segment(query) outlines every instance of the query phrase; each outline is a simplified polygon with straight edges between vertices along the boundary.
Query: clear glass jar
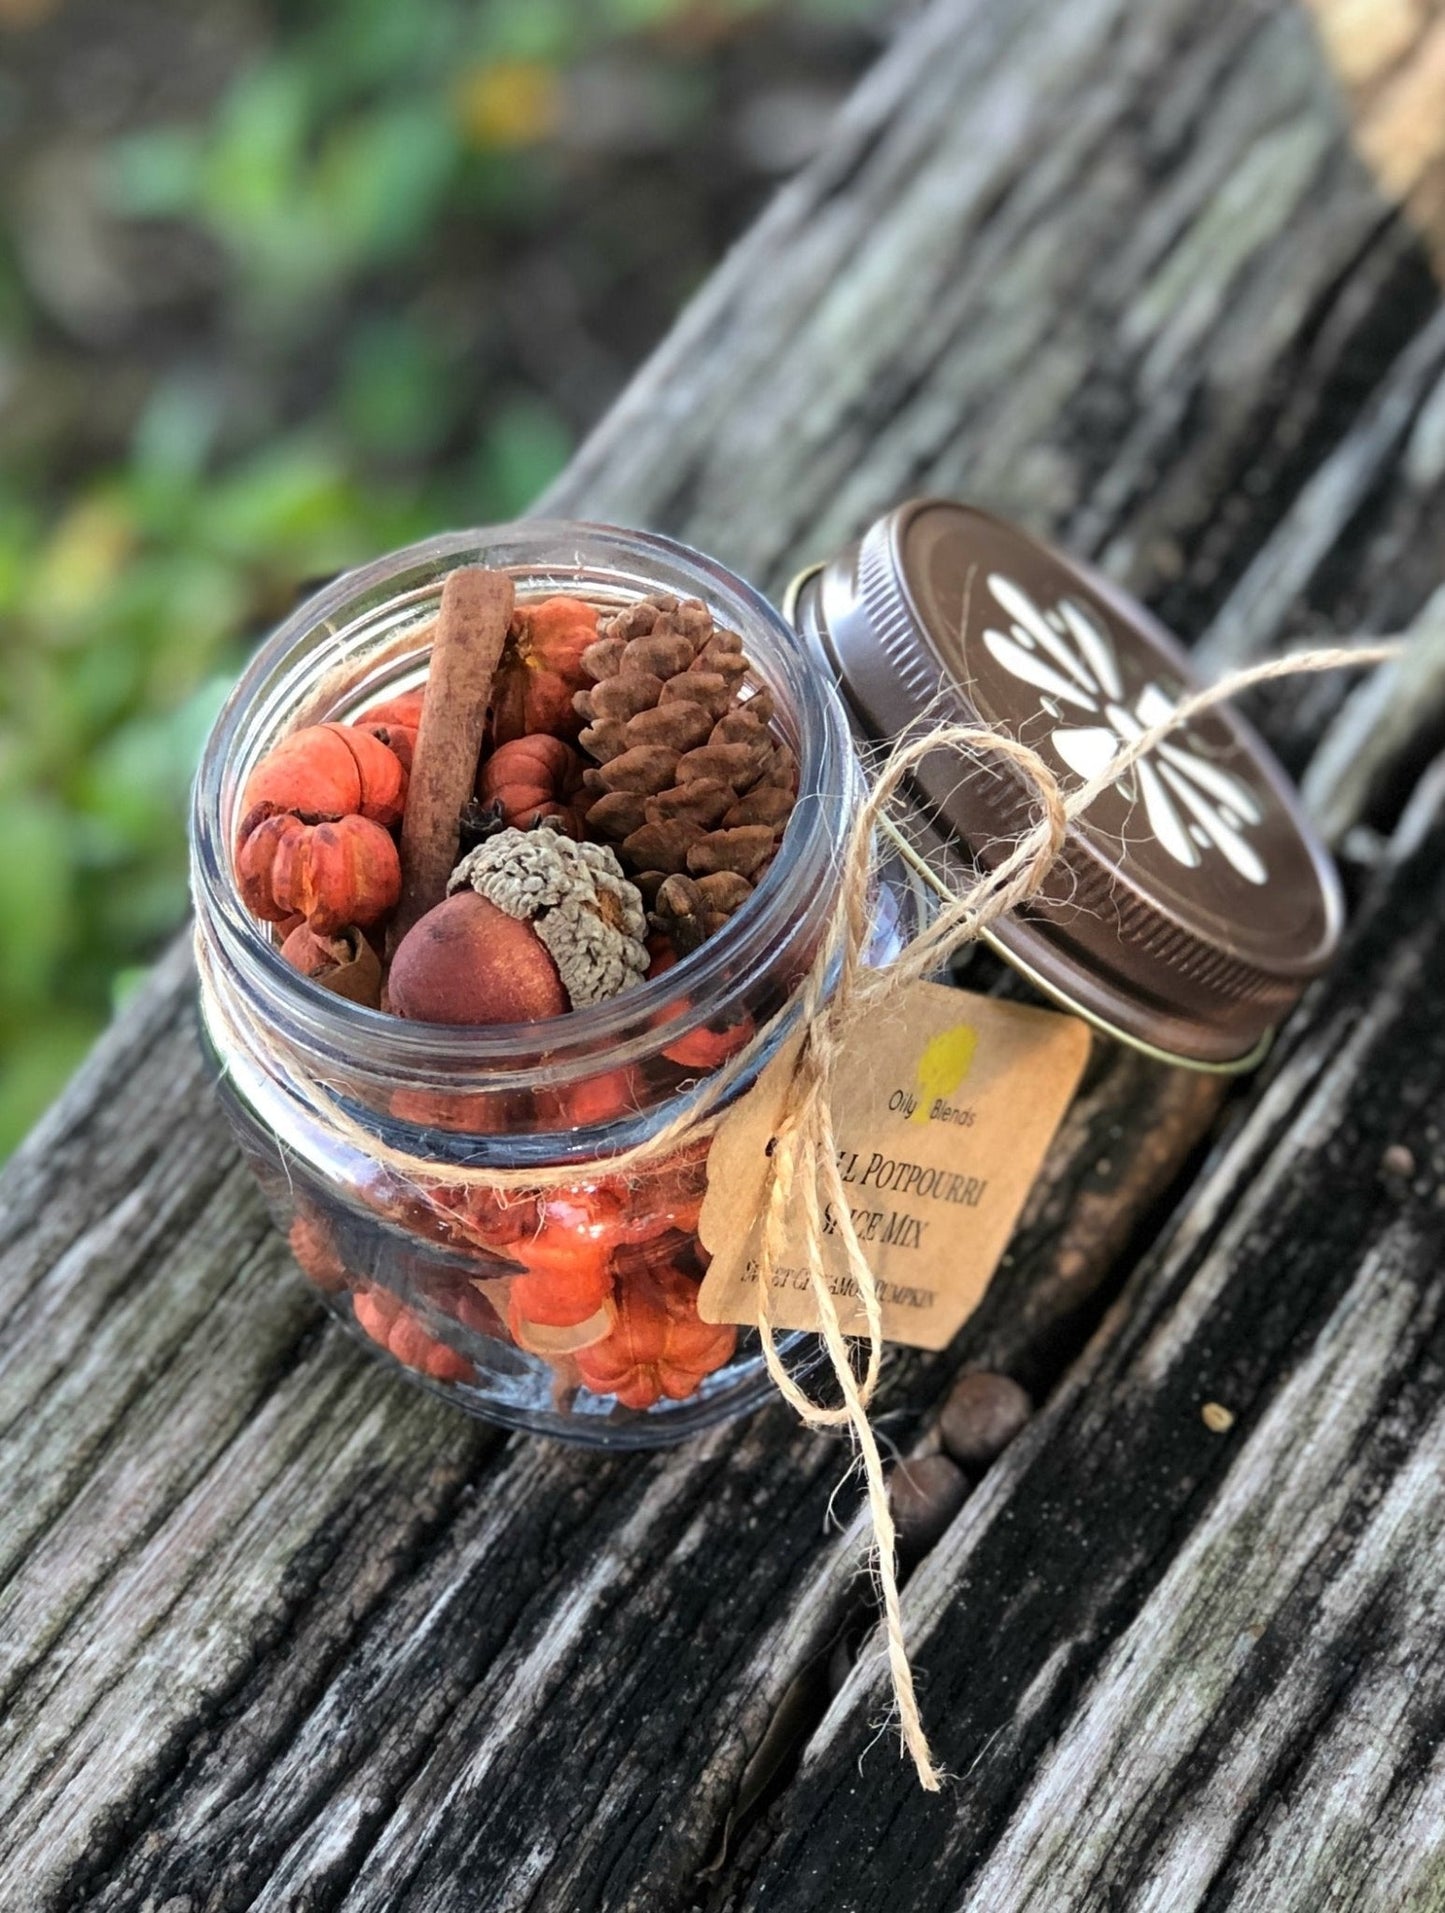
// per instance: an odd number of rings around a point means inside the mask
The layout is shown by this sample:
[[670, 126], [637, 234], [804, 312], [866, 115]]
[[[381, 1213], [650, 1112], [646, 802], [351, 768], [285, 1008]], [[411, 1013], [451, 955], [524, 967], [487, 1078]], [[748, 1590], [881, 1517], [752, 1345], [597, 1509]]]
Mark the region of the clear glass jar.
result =
[[[536, 522], [434, 538], [343, 576], [297, 610], [260, 651], [219, 716], [197, 776], [192, 817], [192, 873], [205, 1024], [224, 1104], [276, 1218], [303, 1269], [339, 1317], [415, 1376], [485, 1419], [600, 1444], [647, 1447], [681, 1438], [753, 1406], [771, 1391], [754, 1334], [702, 1324], [694, 1302], [706, 1261], [695, 1231], [705, 1180], [705, 1145], [625, 1183], [608, 1175], [607, 1158], [655, 1133], [690, 1104], [706, 1076], [792, 999], [813, 958], [836, 895], [839, 850], [861, 795], [862, 777], [841, 703], [775, 610], [744, 582], [707, 558], [660, 536], [587, 525]], [[659, 590], [703, 599], [720, 623], [738, 631], [799, 763], [799, 797], [775, 858], [752, 898], [697, 952], [611, 1001], [543, 1023], [476, 1028], [410, 1022], [337, 998], [284, 963], [271, 927], [253, 920], [236, 894], [231, 855], [245, 780], [264, 753], [298, 725], [349, 718], [425, 678], [428, 632], [447, 571], [474, 562], [510, 571], [522, 600], [564, 593], [609, 609]], [[575, 1164], [575, 1184], [510, 1198], [446, 1177], [448, 1166], [523, 1167]], [[899, 865], [880, 884], [873, 959], [894, 951], [922, 907], [913, 881]], [[387, 1155], [427, 1161], [427, 1178], [403, 1175]], [[792, 1337], [788, 1360], [809, 1362], [812, 1338]]]

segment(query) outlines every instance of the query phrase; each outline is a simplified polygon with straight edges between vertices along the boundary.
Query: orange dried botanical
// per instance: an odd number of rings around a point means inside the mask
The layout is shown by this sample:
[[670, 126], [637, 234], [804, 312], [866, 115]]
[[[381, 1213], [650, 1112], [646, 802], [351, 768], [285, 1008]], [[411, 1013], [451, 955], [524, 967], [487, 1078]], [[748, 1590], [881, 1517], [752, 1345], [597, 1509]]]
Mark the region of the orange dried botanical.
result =
[[301, 973], [334, 994], [372, 1008], [379, 1008], [382, 979], [381, 962], [375, 950], [355, 926], [347, 926], [334, 935], [319, 935], [302, 919], [286, 936], [281, 945], [282, 958]]
[[569, 1353], [608, 1334], [614, 1322], [609, 1247], [589, 1231], [590, 1213], [586, 1204], [549, 1202], [538, 1232], [510, 1243], [505, 1253], [527, 1271], [511, 1280], [507, 1324], [519, 1346], [544, 1356]]
[[329, 1227], [319, 1216], [303, 1209], [297, 1213], [291, 1225], [288, 1238], [293, 1256], [307, 1277], [318, 1287], [328, 1293], [339, 1293], [349, 1285], [348, 1272], [338, 1253]]
[[476, 1184], [431, 1185], [426, 1195], [445, 1215], [450, 1229], [466, 1244], [500, 1256], [509, 1254], [509, 1245], [523, 1237], [535, 1235], [543, 1223], [539, 1198], [531, 1192], [496, 1189]]
[[396, 753], [368, 730], [329, 722], [295, 731], [268, 752], [249, 777], [243, 796], [241, 834], [244, 839], [259, 814], [290, 812], [311, 823], [358, 814], [385, 827], [397, 824], [403, 813], [408, 777]]
[[394, 752], [409, 777], [412, 769], [424, 691], [417, 689], [370, 707], [354, 720], [356, 728], [367, 731]]
[[696, 1311], [697, 1285], [681, 1272], [667, 1267], [636, 1272], [622, 1285], [616, 1301], [617, 1324], [608, 1336], [575, 1354], [584, 1385], [598, 1395], [613, 1395], [627, 1408], [648, 1409], [662, 1397], [681, 1401], [695, 1392], [704, 1377], [729, 1361], [736, 1346], [736, 1328], [702, 1322]]
[[591, 682], [580, 666], [581, 655], [597, 638], [598, 612], [584, 601], [556, 594], [538, 602], [516, 606], [508, 641], [493, 682], [491, 735], [495, 747], [539, 731], [574, 740], [581, 725], [572, 699]]
[[484, 758], [477, 782], [477, 799], [484, 805], [495, 805], [501, 825], [527, 830], [542, 821], [550, 821], [576, 839], [582, 835], [581, 811], [574, 801], [580, 789], [584, 766], [576, 752], [557, 736], [543, 732], [516, 738], [495, 748]]
[[399, 1362], [433, 1379], [445, 1382], [466, 1382], [475, 1378], [472, 1363], [428, 1332], [418, 1316], [390, 1291], [377, 1285], [355, 1293], [352, 1299], [353, 1316], [365, 1333]]
[[316, 934], [330, 936], [350, 926], [366, 926], [378, 922], [394, 908], [400, 895], [401, 873], [395, 843], [380, 825], [356, 814], [315, 825], [306, 824], [289, 811], [264, 815], [243, 839], [236, 856], [236, 879], [244, 905], [261, 919], [278, 923], [298, 912]]
[[[611, 1297], [612, 1279], [606, 1255], [579, 1253], [574, 1250], [569, 1260], [547, 1269], [534, 1269], [512, 1279], [511, 1308], [523, 1320], [555, 1327], [571, 1327], [592, 1317]], [[515, 1256], [518, 1252], [515, 1244], [509, 1252]]]
[[357, 726], [374, 727], [397, 726], [414, 732], [419, 727], [425, 692], [422, 686], [368, 707], [353, 721]]

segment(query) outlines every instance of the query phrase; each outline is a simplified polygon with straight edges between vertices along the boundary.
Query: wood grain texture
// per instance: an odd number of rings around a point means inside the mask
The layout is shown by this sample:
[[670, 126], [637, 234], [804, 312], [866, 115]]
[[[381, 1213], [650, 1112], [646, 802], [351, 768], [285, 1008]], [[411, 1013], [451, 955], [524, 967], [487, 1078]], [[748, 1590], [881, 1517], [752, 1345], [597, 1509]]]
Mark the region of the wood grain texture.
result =
[[[1390, 871], [1341, 960], [1167, 1236], [1130, 1284], [1089, 1352], [927, 1560], [905, 1595], [939, 1756], [960, 1778], [942, 1811], [908, 1786], [890, 1747], [857, 1757], [882, 1701], [877, 1652], [867, 1652], [817, 1734], [740, 1907], [890, 1908], [906, 1872], [910, 1908], [1205, 1907], [1439, 1906], [1445, 1893], [1445, 1666], [1435, 1637], [1445, 1538], [1438, 1488], [1445, 1459], [1445, 1035], [1436, 1000], [1445, 965], [1445, 816], [1434, 825]], [[1231, 1431], [1210, 1433], [1199, 1411], [1210, 1400], [1233, 1411]]]
[[[859, 1554], [840, 1444], [798, 1432], [780, 1408], [666, 1456], [605, 1458], [485, 1431], [377, 1368], [307, 1300], [226, 1138], [195, 1044], [185, 951], [164, 964], [0, 1182], [0, 1462], [0, 1905], [48, 1909], [647, 1909], [724, 1905], [982, 1907], [1272, 1904], [1291, 1856], [1270, 1815], [1360, 1785], [1306, 1705], [1265, 1708], [1252, 1676], [1278, 1665], [1305, 1698], [1349, 1687], [1340, 1730], [1378, 1755], [1344, 1878], [1360, 1881], [1388, 1826], [1416, 1863], [1389, 1876], [1426, 1906], [1436, 1744], [1428, 1678], [1413, 1716], [1370, 1642], [1379, 1615], [1400, 1666], [1436, 1654], [1423, 1613], [1431, 1513], [1404, 1505], [1429, 1463], [1432, 1291], [1423, 1258], [1433, 1187], [1405, 1197], [1372, 1179], [1391, 1101], [1437, 1094], [1436, 1044], [1409, 1034], [1437, 943], [1423, 916], [1433, 884], [1425, 850], [1384, 891], [1346, 969], [1309, 1004], [1269, 1081], [1241, 1089], [1197, 1196], [1034, 1430], [990, 1476], [908, 1588], [930, 1722], [969, 1787], [925, 1809], [884, 1745], [857, 1771], [877, 1705], [866, 1658], [822, 1721], [795, 1782], [787, 1763], [828, 1707], [828, 1655], [860, 1626]], [[1300, 632], [1403, 624], [1438, 586], [1445, 529], [1445, 342], [1425, 251], [1353, 150], [1344, 99], [1306, 16], [1283, 0], [935, 1], [862, 87], [826, 152], [744, 240], [552, 494], [552, 509], [676, 531], [771, 587], [910, 490], [956, 490], [1068, 539], [1225, 657], [1255, 655]], [[906, 1449], [961, 1363], [1000, 1363], [1042, 1392], [1056, 1381], [1196, 1171], [1217, 1089], [1116, 1055], [1075, 1109], [1003, 1272], [948, 1356], [894, 1361], [881, 1426]], [[1257, 715], [1299, 767], [1349, 688], [1322, 683], [1260, 700]], [[1275, 1408], [1301, 1372], [1343, 1391], [1355, 1443], [1290, 1441]], [[1388, 830], [1430, 738], [1407, 723], [1346, 810]], [[1317, 1809], [1292, 1821], [1319, 1898], [1340, 1861]], [[751, 1758], [783, 1719], [769, 1797], [734, 1815]], [[1150, 1775], [1186, 1825], [1191, 1745], [1209, 1810], [1175, 1841]], [[1203, 1431], [1194, 1392], [1205, 1383], [1242, 1418], [1226, 1438]], [[1356, 1394], [1336, 1380], [1359, 1322], [1370, 1332]], [[1409, 1311], [1383, 1276], [1401, 1228]], [[1365, 1424], [1395, 1376], [1412, 1407]], [[1386, 1618], [1371, 1574], [1406, 1589]], [[1236, 1632], [1244, 1604], [1268, 1652]], [[1029, 1857], [1048, 1823], [1046, 1881]], [[1369, 1532], [1367, 1565], [1338, 1537]], [[1291, 1582], [1307, 1533], [1326, 1537]]]

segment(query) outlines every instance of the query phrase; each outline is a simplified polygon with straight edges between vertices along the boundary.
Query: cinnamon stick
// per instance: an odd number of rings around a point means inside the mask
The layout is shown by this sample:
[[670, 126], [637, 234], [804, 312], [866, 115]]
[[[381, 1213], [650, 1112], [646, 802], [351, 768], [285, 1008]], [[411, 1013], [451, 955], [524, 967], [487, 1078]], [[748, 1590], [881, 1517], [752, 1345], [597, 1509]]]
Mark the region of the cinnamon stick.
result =
[[460, 815], [472, 794], [495, 673], [507, 636], [515, 599], [513, 583], [504, 573], [474, 566], [453, 570], [444, 581], [402, 825], [401, 841], [402, 895], [390, 928], [391, 949], [421, 916], [444, 899], [448, 879], [458, 857]]

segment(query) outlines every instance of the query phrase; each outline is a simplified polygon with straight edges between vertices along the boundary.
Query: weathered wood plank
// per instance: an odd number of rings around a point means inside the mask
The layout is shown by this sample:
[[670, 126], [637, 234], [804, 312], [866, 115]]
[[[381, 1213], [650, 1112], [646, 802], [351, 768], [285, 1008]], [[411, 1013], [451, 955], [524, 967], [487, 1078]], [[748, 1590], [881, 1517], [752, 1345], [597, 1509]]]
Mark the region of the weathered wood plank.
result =
[[[1445, 1668], [1435, 1638], [1445, 1539], [1438, 1489], [1445, 1452], [1445, 1030], [1438, 1013], [1438, 980], [1445, 971], [1445, 817], [1439, 816], [1389, 879], [1235, 1136], [1057, 1396], [970, 1502], [906, 1591], [937, 1750], [960, 1780], [941, 1807], [912, 1789], [890, 1746], [858, 1763], [858, 1744], [881, 1707], [877, 1654], [866, 1654], [816, 1737], [740, 1907], [892, 1907], [905, 1869], [912, 1909], [1115, 1907], [1438, 1907], [1445, 1888], [1438, 1827], [1445, 1822]], [[1236, 1415], [1230, 1434], [1211, 1434], [1199, 1412], [1212, 1399]]]
[[[0, 1508], [0, 1670], [10, 1682], [0, 1742], [0, 1893], [39, 1907], [451, 1907], [684, 1908], [698, 1896], [746, 1766], [790, 1684], [857, 1610], [856, 1539], [824, 1531], [846, 1455], [773, 1411], [668, 1457], [603, 1459], [487, 1434], [377, 1371], [316, 1315], [265, 1231], [196, 1064], [179, 956], [126, 1018], [1, 1183], [0, 1290], [6, 1312], [0, 1453], [25, 1491]], [[937, 0], [863, 87], [822, 161], [787, 192], [718, 276], [552, 496], [553, 508], [673, 529], [772, 585], [910, 488], [960, 489], [1098, 554], [1192, 634], [1224, 615], [1265, 548], [1289, 571], [1290, 592], [1246, 598], [1251, 648], [1326, 617], [1395, 623], [1439, 581], [1431, 539], [1444, 514], [1431, 282], [1422, 254], [1351, 151], [1341, 104], [1307, 23], [1283, 0], [1002, 6]], [[1148, 1065], [1117, 1059], [1075, 1115], [1011, 1263], [948, 1359], [896, 1363], [886, 1429], [904, 1443], [958, 1360], [1005, 1362], [1040, 1387], [1051, 1381], [1146, 1237], [1212, 1111], [1208, 1094]], [[1321, 690], [1264, 717], [1299, 757], [1343, 694]], [[1051, 1622], [1040, 1597], [1034, 1676], [1045, 1682], [1069, 1609], [1057, 1592]], [[1014, 1520], [1001, 1473], [963, 1522]], [[780, 1860], [762, 1844], [722, 1888], [773, 1877]], [[1310, 481], [1337, 460], [1326, 539]], [[947, 1576], [941, 1554], [915, 1587]]]

